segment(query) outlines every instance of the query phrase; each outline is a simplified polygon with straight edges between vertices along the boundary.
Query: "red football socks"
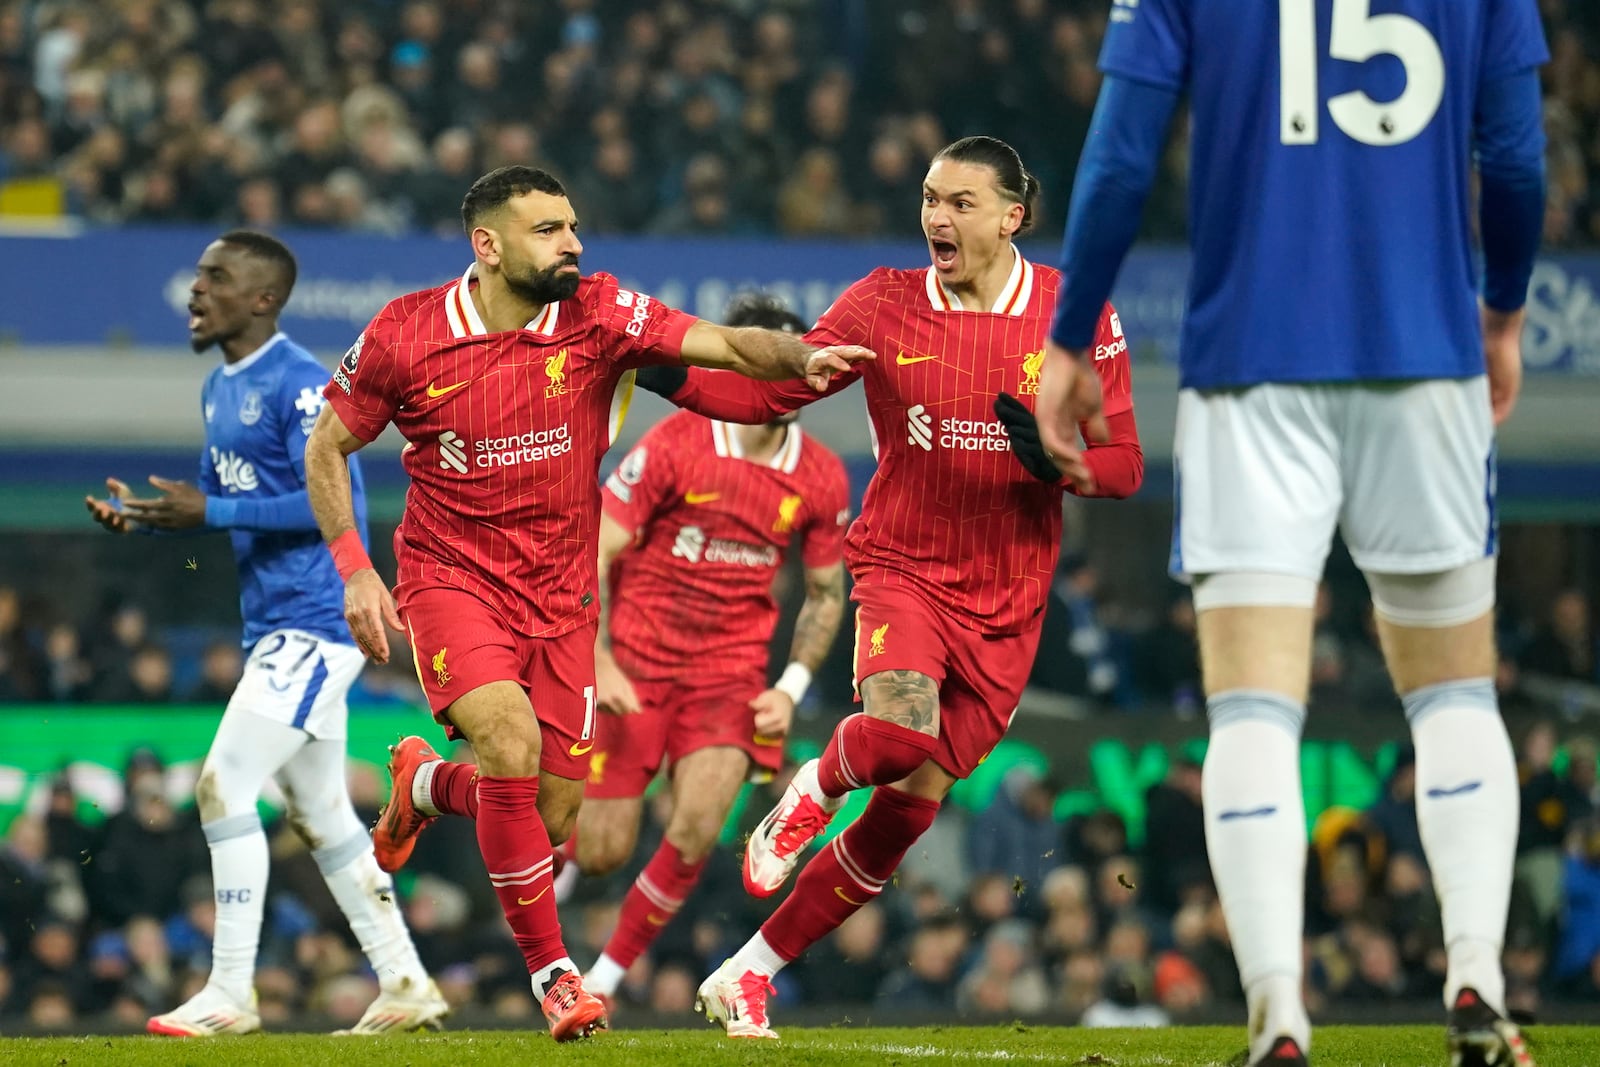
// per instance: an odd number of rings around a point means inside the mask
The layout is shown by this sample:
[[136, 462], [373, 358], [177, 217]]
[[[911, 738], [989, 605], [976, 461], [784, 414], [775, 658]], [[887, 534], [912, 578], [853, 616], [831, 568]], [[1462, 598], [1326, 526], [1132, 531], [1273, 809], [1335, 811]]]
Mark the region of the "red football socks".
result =
[[428, 785], [428, 791], [435, 807], [441, 814], [460, 815], [476, 819], [479, 811], [478, 790], [478, 768], [475, 764], [441, 761]]
[[553, 892], [552, 853], [549, 837], [536, 806], [539, 784], [538, 777], [477, 777], [477, 837], [487, 871], [530, 973], [535, 974], [566, 956]]
[[937, 741], [935, 737], [858, 713], [841, 720], [819, 760], [818, 775], [821, 788], [829, 796], [838, 797], [854, 789], [892, 784], [901, 781], [923, 764], [933, 754]]
[[782, 959], [792, 961], [879, 894], [913, 843], [932, 825], [941, 803], [884, 787], [877, 788], [860, 818], [810, 859], [798, 878], [794, 890], [760, 929], [767, 943]]
[[698, 879], [705, 864], [705, 859], [691, 863], [685, 862], [676, 848], [663, 840], [647, 865], [631, 886], [622, 904], [618, 923], [604, 949], [605, 954], [625, 970], [649, 947], [675, 915]]

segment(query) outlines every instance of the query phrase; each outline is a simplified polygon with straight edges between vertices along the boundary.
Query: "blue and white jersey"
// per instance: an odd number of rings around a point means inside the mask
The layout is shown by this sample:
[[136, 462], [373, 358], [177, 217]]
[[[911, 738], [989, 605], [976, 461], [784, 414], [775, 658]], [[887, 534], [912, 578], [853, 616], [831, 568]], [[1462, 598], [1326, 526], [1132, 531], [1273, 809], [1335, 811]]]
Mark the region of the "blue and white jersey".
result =
[[[239, 577], [244, 648], [249, 649], [267, 633], [288, 627], [340, 643], [354, 644], [342, 613], [344, 585], [310, 513], [304, 463], [305, 443], [321, 409], [329, 372], [309, 353], [280, 332], [238, 363], [218, 365], [201, 390], [206, 441], [198, 483], [208, 498], [207, 526], [229, 529]], [[350, 470], [357, 527], [367, 542], [366, 505], [359, 463], [351, 456]]]
[[1182, 386], [1206, 389], [1259, 383], [1468, 377], [1485, 372], [1471, 243], [1471, 171], [1475, 104], [1482, 85], [1534, 68], [1549, 58], [1534, 0], [1116, 0], [1100, 61], [1105, 72], [1162, 88], [1188, 91], [1192, 115], [1189, 211], [1193, 264], [1180, 349]]

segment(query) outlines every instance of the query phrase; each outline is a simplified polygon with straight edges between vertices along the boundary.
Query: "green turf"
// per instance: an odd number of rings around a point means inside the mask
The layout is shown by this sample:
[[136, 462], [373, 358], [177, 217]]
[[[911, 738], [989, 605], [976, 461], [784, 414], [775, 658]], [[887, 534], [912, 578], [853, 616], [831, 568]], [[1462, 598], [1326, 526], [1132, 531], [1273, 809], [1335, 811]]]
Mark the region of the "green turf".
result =
[[[620, 1031], [571, 1045], [555, 1046], [542, 1034], [483, 1031], [361, 1039], [303, 1035], [268, 1035], [194, 1042], [142, 1037], [0, 1038], [0, 1063], [10, 1067], [206, 1067], [210, 1065], [251, 1065], [255, 1067], [451, 1067], [458, 1064], [514, 1065], [567, 1063], [611, 1067], [742, 1067], [746, 1065], [916, 1065], [940, 1063], [1058, 1064], [1085, 1067], [1223, 1067], [1242, 1051], [1241, 1028], [1182, 1028], [1154, 1031], [1011, 1027], [931, 1027], [911, 1029], [788, 1029], [780, 1042], [729, 1041], [716, 1030]], [[1326, 1027], [1317, 1031], [1313, 1067], [1445, 1067], [1441, 1027]], [[1600, 1063], [1600, 1027], [1547, 1027], [1533, 1031], [1534, 1051], [1540, 1067], [1594, 1067]]]

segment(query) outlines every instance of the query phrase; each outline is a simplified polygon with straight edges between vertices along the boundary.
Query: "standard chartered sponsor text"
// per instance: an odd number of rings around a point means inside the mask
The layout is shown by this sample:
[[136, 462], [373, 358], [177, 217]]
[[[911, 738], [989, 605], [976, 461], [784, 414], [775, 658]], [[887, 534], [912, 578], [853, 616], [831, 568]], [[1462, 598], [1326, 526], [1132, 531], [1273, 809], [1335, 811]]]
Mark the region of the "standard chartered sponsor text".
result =
[[951, 418], [945, 418], [940, 423], [939, 444], [943, 447], [964, 451], [978, 451], [1001, 452], [1010, 451], [1010, 444], [1001, 423]]
[[475, 441], [475, 465], [482, 468], [512, 466], [527, 462], [538, 462], [558, 457], [571, 451], [573, 444], [568, 424], [564, 423], [552, 429], [532, 431], [514, 436]]

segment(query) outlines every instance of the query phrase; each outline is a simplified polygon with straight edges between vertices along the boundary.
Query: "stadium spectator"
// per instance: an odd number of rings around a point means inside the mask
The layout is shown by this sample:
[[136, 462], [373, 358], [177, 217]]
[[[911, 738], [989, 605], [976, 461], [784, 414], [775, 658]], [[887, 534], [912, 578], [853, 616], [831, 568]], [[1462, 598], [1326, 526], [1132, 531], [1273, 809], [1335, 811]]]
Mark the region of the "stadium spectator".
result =
[[1160, 914], [1171, 915], [1199, 889], [1209, 887], [1211, 879], [1205, 847], [1203, 816], [1201, 805], [1201, 764], [1184, 755], [1173, 762], [1164, 780], [1145, 791], [1146, 825], [1143, 868], [1147, 871], [1145, 893], [1151, 907]]
[[237, 641], [219, 640], [211, 643], [205, 648], [200, 665], [200, 681], [186, 694], [186, 700], [191, 703], [226, 704], [237, 686], [243, 671], [243, 654]]
[[1597, 661], [1597, 639], [1592, 625], [1589, 601], [1582, 590], [1571, 588], [1560, 591], [1550, 602], [1548, 619], [1525, 648], [1520, 658], [1520, 666], [1526, 671], [1565, 680], [1600, 682], [1600, 665]]

